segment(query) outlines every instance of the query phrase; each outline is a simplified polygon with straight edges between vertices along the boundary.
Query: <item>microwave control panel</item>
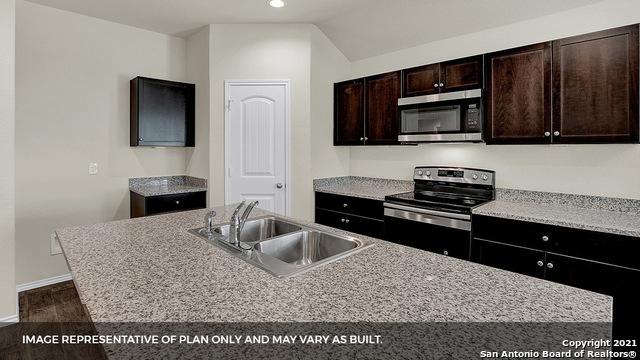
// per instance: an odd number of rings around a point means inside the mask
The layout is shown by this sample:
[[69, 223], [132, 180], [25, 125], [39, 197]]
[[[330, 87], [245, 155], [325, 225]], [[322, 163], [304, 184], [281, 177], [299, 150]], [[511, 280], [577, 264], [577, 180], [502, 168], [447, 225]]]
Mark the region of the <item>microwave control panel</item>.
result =
[[466, 131], [469, 132], [481, 131], [481, 120], [480, 122], [481, 116], [480, 110], [476, 104], [470, 104], [467, 110], [466, 123]]

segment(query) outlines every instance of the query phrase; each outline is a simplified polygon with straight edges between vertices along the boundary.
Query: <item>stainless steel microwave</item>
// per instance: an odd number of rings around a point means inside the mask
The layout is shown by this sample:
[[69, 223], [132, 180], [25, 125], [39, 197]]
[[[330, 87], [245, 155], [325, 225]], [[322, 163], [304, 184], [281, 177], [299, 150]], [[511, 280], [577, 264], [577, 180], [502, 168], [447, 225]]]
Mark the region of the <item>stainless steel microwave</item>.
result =
[[398, 99], [399, 118], [400, 120], [398, 141], [404, 143], [427, 142], [483, 142], [482, 127], [482, 89], [476, 89], [470, 90], [413, 97]]

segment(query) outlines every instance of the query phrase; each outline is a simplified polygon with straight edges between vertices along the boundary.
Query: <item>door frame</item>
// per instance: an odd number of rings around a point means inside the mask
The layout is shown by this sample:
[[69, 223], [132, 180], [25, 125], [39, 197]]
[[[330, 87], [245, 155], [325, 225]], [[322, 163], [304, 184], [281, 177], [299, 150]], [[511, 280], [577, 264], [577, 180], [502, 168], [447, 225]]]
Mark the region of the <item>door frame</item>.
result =
[[229, 154], [230, 135], [229, 98], [230, 88], [233, 86], [250, 86], [273, 85], [282, 85], [285, 89], [285, 198], [285, 216], [291, 216], [291, 96], [290, 92], [291, 82], [289, 79], [268, 79], [260, 80], [252, 79], [250, 80], [224, 80], [224, 87], [224, 145], [224, 195], [225, 205], [228, 204], [229, 194], [229, 188], [228, 184], [229, 178], [229, 167], [230, 163]]

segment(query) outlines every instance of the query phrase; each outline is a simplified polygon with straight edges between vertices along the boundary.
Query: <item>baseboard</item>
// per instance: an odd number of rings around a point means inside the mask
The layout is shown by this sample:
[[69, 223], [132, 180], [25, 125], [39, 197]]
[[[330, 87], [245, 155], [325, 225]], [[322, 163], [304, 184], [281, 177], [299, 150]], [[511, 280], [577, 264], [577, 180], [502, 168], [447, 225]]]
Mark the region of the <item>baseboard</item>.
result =
[[17, 314], [13, 314], [15, 315], [7, 316], [9, 317], [0, 318], [0, 327], [8, 325], [19, 322], [19, 318]]
[[57, 276], [36, 281], [28, 283], [21, 284], [16, 286], [16, 292], [18, 293], [29, 290], [50, 285], [66, 281], [72, 280], [73, 278], [70, 272], [69, 274], [65, 274]]

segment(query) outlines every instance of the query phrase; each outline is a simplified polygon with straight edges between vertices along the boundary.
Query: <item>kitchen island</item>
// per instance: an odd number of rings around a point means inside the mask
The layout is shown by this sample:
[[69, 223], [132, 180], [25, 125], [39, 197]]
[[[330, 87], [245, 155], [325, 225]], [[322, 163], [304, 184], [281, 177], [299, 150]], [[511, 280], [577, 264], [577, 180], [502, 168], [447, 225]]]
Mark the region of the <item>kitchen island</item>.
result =
[[[249, 264], [192, 234], [187, 230], [202, 227], [205, 209], [61, 229], [56, 232], [73, 275], [79, 295], [93, 322], [570, 322], [611, 322], [611, 297], [526, 276], [346, 232], [320, 225], [312, 225], [331, 233], [364, 239], [375, 244], [352, 255], [292, 278], [280, 279]], [[228, 222], [234, 206], [216, 208], [216, 223]], [[265, 216], [270, 213], [255, 209], [251, 217]]]

